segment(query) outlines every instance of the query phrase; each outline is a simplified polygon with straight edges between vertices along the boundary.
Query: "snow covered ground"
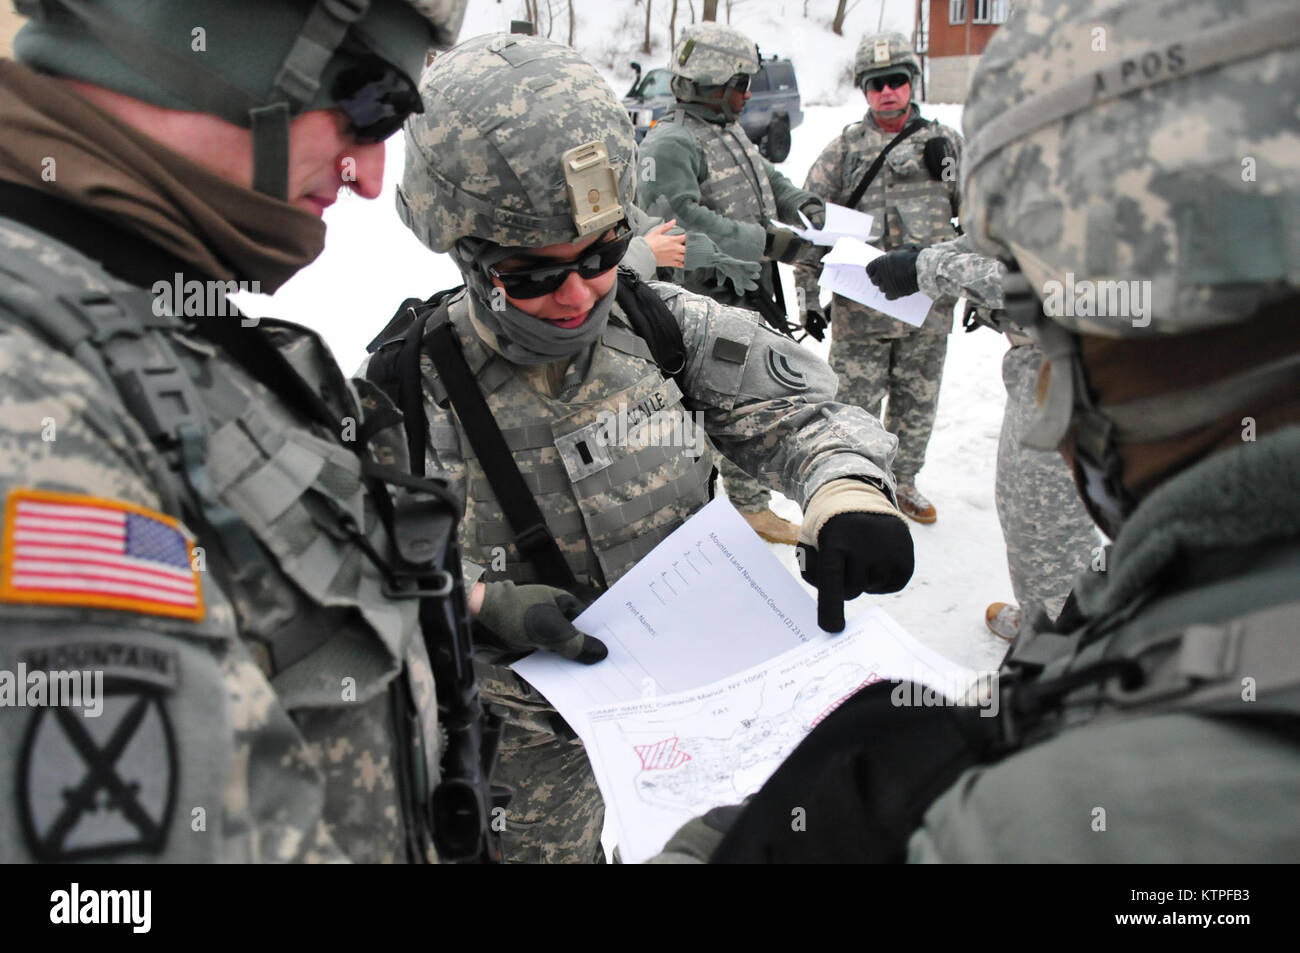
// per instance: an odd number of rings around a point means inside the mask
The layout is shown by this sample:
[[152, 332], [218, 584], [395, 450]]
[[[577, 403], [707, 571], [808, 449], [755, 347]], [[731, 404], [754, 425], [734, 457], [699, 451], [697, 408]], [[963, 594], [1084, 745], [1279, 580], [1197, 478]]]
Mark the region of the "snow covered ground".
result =
[[[985, 630], [982, 613], [990, 601], [1012, 599], [1003, 543], [993, 503], [994, 467], [1004, 396], [999, 367], [1006, 341], [987, 330], [967, 335], [958, 330], [952, 335], [934, 435], [918, 486], [935, 503], [940, 517], [934, 525], [911, 524], [917, 552], [917, 572], [904, 592], [889, 596], [863, 596], [848, 607], [850, 616], [874, 603], [882, 605], [916, 638], [960, 664], [981, 670], [996, 666], [1006, 645]], [[389, 141], [384, 194], [372, 203], [347, 193], [325, 214], [329, 229], [325, 253], [273, 296], [243, 297], [249, 312], [298, 321], [321, 331], [343, 367], [351, 372], [361, 362], [365, 347], [406, 297], [423, 297], [461, 282], [449, 258], [430, 253], [400, 224], [393, 209], [393, 189], [403, 166], [401, 134]], [[845, 124], [861, 118], [865, 105], [861, 93], [844, 83], [858, 36], [876, 27], [878, 7], [868, 0], [853, 9], [842, 38], [833, 37], [822, 21], [802, 18], [802, 0], [748, 0], [734, 8], [733, 23], [752, 34], [764, 48], [794, 57], [805, 99], [806, 120], [794, 133], [792, 152], [780, 170], [799, 184], [816, 157]], [[610, 67], [637, 56], [642, 8], [624, 0], [608, 4], [579, 0], [576, 44], [604, 70], [617, 91], [625, 90], [631, 74]], [[507, 27], [522, 4], [472, 0], [462, 38]], [[960, 129], [960, 106], [923, 106], [923, 113]], [[885, 28], [908, 29], [909, 4], [889, 4]], [[780, 498], [774, 507], [789, 519], [799, 520], [798, 507]], [[666, 46], [668, 0], [655, 0], [656, 15], [663, 12], [662, 39]], [[793, 548], [772, 546], [794, 573]], [[554, 36], [563, 39], [568, 24], [559, 21]], [[808, 344], [825, 357], [828, 345]], [[809, 105], [814, 100], [842, 105]], [[641, 55], [644, 64], [660, 61]]]

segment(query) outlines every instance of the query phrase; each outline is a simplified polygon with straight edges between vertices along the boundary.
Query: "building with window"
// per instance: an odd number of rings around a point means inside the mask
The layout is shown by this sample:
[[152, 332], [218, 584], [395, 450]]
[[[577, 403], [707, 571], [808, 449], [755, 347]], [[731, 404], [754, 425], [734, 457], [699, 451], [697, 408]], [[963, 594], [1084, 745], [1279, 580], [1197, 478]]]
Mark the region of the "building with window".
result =
[[999, 24], [1005, 21], [1010, 11], [1011, 0], [916, 0], [916, 48], [926, 70], [925, 99], [934, 102], [964, 102], [975, 62]]

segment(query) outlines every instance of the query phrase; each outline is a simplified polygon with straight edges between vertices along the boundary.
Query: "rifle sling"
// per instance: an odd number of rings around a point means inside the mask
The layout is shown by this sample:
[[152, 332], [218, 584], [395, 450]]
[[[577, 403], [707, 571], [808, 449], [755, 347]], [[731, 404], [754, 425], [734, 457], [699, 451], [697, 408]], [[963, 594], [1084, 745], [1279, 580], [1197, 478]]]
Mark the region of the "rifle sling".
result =
[[571, 591], [580, 588], [577, 579], [554, 539], [538, 506], [524, 479], [483, 395], [466, 362], [453, 326], [448, 318], [446, 307], [430, 315], [433, 323], [426, 333], [426, 351], [433, 361], [443, 386], [514, 534], [514, 543], [520, 554], [532, 563], [544, 583]]

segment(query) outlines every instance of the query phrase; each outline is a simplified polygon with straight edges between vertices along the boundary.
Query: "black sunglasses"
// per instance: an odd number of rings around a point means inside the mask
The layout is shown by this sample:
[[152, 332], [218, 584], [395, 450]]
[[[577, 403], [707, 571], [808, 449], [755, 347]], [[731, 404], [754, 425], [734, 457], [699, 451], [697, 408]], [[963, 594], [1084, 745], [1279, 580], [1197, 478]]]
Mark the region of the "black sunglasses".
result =
[[593, 244], [576, 259], [568, 262], [551, 262], [533, 267], [502, 271], [493, 266], [486, 269], [489, 276], [498, 280], [508, 297], [519, 299], [537, 298], [554, 292], [562, 286], [570, 274], [575, 271], [584, 279], [593, 279], [615, 267], [622, 261], [634, 236], [629, 228], [622, 226], [613, 239]]
[[744, 73], [734, 75], [725, 85], [730, 89], [736, 92], [743, 93], [748, 91], [751, 79], [750, 74]]
[[900, 73], [873, 77], [865, 81], [864, 85], [874, 91], [880, 92], [887, 86], [892, 89], [896, 89], [911, 82], [910, 77], [907, 73]]
[[411, 114], [423, 113], [423, 106], [416, 86], [407, 76], [385, 60], [376, 56], [366, 56], [359, 62], [341, 72], [333, 83], [331, 94], [335, 106], [343, 111], [351, 122], [356, 141], [363, 144], [383, 141], [397, 131]]

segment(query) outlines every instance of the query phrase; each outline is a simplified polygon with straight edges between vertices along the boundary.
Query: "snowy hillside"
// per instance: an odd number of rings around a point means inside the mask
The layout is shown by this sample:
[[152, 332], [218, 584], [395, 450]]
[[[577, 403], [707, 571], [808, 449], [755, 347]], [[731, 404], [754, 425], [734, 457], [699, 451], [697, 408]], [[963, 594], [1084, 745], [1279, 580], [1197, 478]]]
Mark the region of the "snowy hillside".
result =
[[[958, 330], [952, 336], [934, 436], [918, 484], [937, 506], [940, 520], [929, 527], [911, 523], [917, 551], [917, 573], [902, 594], [861, 598], [848, 608], [851, 615], [873, 602], [883, 605], [914, 637], [959, 663], [979, 670], [994, 667], [1006, 647], [983, 626], [983, 611], [990, 601], [1012, 599], [1004, 549], [993, 503], [994, 463], [1004, 397], [999, 368], [1006, 341], [988, 331], [967, 335]], [[430, 254], [399, 222], [393, 210], [393, 189], [402, 168], [401, 134], [389, 141], [384, 194], [373, 203], [348, 194], [327, 211], [328, 237], [325, 253], [271, 298], [244, 299], [250, 312], [295, 320], [320, 330], [345, 369], [352, 371], [364, 356], [364, 348], [405, 297], [423, 297], [461, 282], [448, 257]], [[803, 26], [801, 0], [747, 0], [734, 6], [733, 22], [752, 32], [767, 49], [794, 57], [802, 88], [834, 92], [833, 78], [849, 64], [859, 33], [875, 28], [877, 9], [872, 0], [865, 0], [852, 12], [843, 41], [833, 37], [823, 24]], [[861, 93], [849, 87], [830, 105], [808, 107], [805, 122], [794, 132], [792, 153], [780, 169], [799, 184], [823, 147], [848, 123], [860, 119], [865, 107]], [[578, 0], [577, 40], [594, 60], [593, 49], [609, 63], [630, 59], [641, 34], [621, 24], [628, 10], [643, 11], [629, 0]], [[521, 12], [522, 2], [472, 0], [463, 38], [503, 27]], [[924, 114], [960, 128], [960, 106], [922, 106]], [[827, 19], [834, 8], [830, 0], [811, 0], [809, 6]], [[781, 499], [775, 507], [790, 519], [800, 518], [795, 504]], [[626, 88], [631, 74], [607, 71], [619, 92]], [[793, 548], [772, 546], [794, 573]], [[890, 2], [890, 11], [907, 15], [911, 5]], [[654, 0], [654, 10], [671, 8], [670, 0]], [[824, 357], [827, 345], [813, 345]], [[558, 22], [555, 36], [565, 36]]]
[[[732, 0], [730, 24], [754, 37], [764, 58], [776, 54], [794, 61], [804, 105], [836, 105], [852, 94], [851, 62], [855, 46], [864, 32], [874, 32], [881, 22], [881, 3], [885, 6], [882, 28], [911, 35], [914, 4], [907, 0], [861, 0], [850, 4], [841, 36], [834, 35], [829, 28], [836, 8], [836, 0]], [[627, 63], [638, 60], [646, 69], [666, 65], [670, 54], [670, 18], [674, 0], [651, 0], [651, 53], [643, 52], [646, 0], [575, 0], [574, 46], [606, 74], [620, 94], [630, 86], [634, 74]], [[523, 0], [471, 0], [461, 37], [508, 30], [511, 20], [525, 16]], [[552, 0], [554, 23], [548, 18], [546, 0], [541, 0], [540, 33], [560, 42], [568, 42], [567, 4], [562, 0]], [[701, 0], [677, 0], [676, 30], [692, 23], [702, 7]], [[727, 0], [718, 0], [718, 21], [726, 23]]]

